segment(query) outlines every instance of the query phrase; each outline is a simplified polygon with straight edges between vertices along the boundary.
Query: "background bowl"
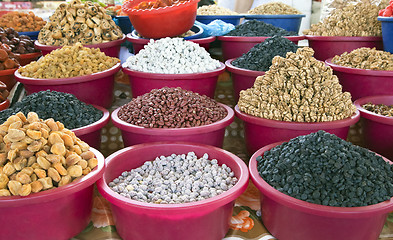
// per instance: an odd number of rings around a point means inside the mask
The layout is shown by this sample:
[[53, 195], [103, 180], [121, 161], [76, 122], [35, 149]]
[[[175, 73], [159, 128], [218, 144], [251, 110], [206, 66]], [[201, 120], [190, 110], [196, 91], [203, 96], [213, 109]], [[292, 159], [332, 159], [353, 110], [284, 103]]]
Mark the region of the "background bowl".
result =
[[302, 19], [307, 15], [300, 14], [298, 15], [250, 15], [246, 14], [244, 15], [245, 21], [254, 19], [260, 21], [262, 21], [266, 23], [271, 24], [274, 26], [282, 28], [288, 31], [293, 31], [297, 33], [299, 32], [300, 27]]
[[32, 40], [36, 40], [38, 39], [38, 35], [40, 31], [35, 31], [31, 32], [18, 32], [19, 35], [25, 35], [29, 36]]
[[218, 147], [222, 147], [225, 133], [225, 128], [233, 122], [234, 118], [234, 113], [231, 108], [223, 104], [219, 103], [219, 105], [225, 108], [228, 114], [224, 119], [211, 124], [196, 127], [184, 128], [146, 128], [130, 124], [118, 118], [118, 114], [120, 107], [112, 112], [111, 117], [113, 125], [121, 130], [124, 146], [130, 146], [143, 143], [162, 141], [184, 141], [204, 144]]
[[7, 90], [10, 91], [16, 83], [16, 81], [14, 75], [14, 74], [18, 68], [12, 68], [14, 69], [1, 70], [0, 73], [0, 81], [7, 85]]
[[114, 16], [111, 18], [113, 18], [115, 22], [121, 29], [124, 34], [126, 34], [131, 33], [134, 29], [128, 16]]
[[382, 155], [389, 159], [393, 159], [393, 117], [389, 117], [374, 113], [363, 108], [362, 105], [369, 103], [378, 104], [393, 105], [393, 95], [382, 95], [378, 96], [372, 96], [364, 97], [357, 99], [354, 103], [360, 112], [362, 119], [362, 125], [363, 135], [365, 147]]
[[392, 53], [393, 53], [393, 18], [391, 17], [384, 17], [378, 16], [378, 20], [381, 22], [382, 30], [382, 35], [384, 51], [386, 51]]
[[315, 36], [307, 35], [305, 36], [309, 43], [309, 46], [315, 51], [314, 56], [317, 60], [325, 61], [326, 59], [334, 57], [336, 55], [340, 55], [345, 52], [350, 52], [355, 49], [363, 47], [371, 48], [375, 48], [378, 50], [383, 50], [383, 46], [382, 37], [357, 37], [335, 36]]
[[40, 52], [33, 52], [35, 53], [19, 54], [18, 60], [21, 66], [24, 66], [30, 63], [30, 62], [38, 60], [42, 55], [42, 53]]
[[70, 239], [79, 233], [87, 226], [90, 221], [94, 183], [103, 175], [105, 167], [105, 160], [102, 154], [98, 151], [91, 148], [98, 160], [98, 166], [87, 175], [71, 183], [61, 187], [36, 193], [33, 193], [26, 197], [17, 196], [1, 197], [0, 202], [1, 219], [0, 229], [3, 239], [9, 239], [27, 240], [36, 239], [44, 240], [63, 239]]
[[236, 26], [237, 25], [239, 25], [241, 18], [245, 17], [242, 15], [197, 15], [196, 17], [196, 21], [200, 21], [199, 22], [207, 25], [208, 24], [215, 20], [221, 20], [224, 22], [232, 24]]
[[80, 101], [100, 106], [107, 108], [111, 106], [113, 98], [114, 81], [114, 77], [121, 67], [120, 62], [111, 68], [104, 71], [88, 75], [59, 79], [39, 79], [24, 77], [17, 71], [15, 73], [15, 77], [19, 82], [23, 83], [27, 94], [47, 90], [70, 93], [75, 95]]
[[262, 220], [268, 231], [277, 238], [281, 240], [292, 240], [296, 239], [309, 240], [330, 240], [367, 239], [377, 239], [382, 229], [389, 212], [393, 210], [393, 199], [378, 204], [360, 207], [335, 207], [319, 205], [296, 199], [278, 191], [272, 187], [261, 178], [257, 170], [257, 164], [256, 157], [263, 155], [264, 152], [282, 143], [278, 142], [264, 147], [258, 150], [251, 158], [249, 164], [250, 178], [261, 193], [261, 204]]
[[318, 122], [314, 123], [300, 122], [289, 122], [266, 119], [253, 116], [240, 111], [237, 105], [235, 107], [235, 115], [244, 122], [244, 132], [247, 149], [250, 155], [262, 147], [276, 142], [289, 140], [300, 135], [306, 135], [313, 132], [317, 132], [319, 130], [323, 130], [346, 140], [350, 126], [355, 124], [360, 118], [360, 114], [358, 110], [353, 116], [345, 119], [327, 122]]
[[[183, 240], [212, 240], [223, 239], [229, 228], [229, 221], [232, 215], [232, 209], [236, 198], [240, 196], [245, 190], [248, 184], [248, 171], [246, 166], [240, 158], [233, 154], [224, 150], [214, 147], [200, 144], [180, 142], [157, 142], [159, 143], [143, 144], [137, 145], [120, 150], [111, 155], [106, 159], [107, 169], [102, 178], [97, 183], [98, 190], [110, 203], [116, 226], [117, 231], [122, 238], [126, 240], [157, 240], [157, 235], [160, 239]], [[239, 179], [235, 186], [234, 186], [227, 191], [215, 197], [191, 203], [175, 204], [160, 204], [146, 203], [130, 199], [122, 196], [114, 192], [108, 187], [108, 183], [118, 176], [124, 171], [133, 169], [141, 166], [144, 162], [153, 160], [158, 156], [162, 155], [181, 154], [193, 151], [199, 157], [208, 152], [209, 159], [217, 159], [220, 165], [225, 164], [231, 168], [235, 175]], [[145, 231], [147, 225], [150, 231]]]

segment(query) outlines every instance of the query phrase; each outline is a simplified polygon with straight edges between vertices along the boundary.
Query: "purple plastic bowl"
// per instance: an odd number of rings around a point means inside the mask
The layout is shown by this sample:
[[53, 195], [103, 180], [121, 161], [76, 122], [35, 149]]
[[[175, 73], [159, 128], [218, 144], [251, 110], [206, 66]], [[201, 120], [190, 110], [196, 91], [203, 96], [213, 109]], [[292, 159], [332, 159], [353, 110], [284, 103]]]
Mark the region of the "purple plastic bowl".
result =
[[[252, 47], [259, 43], [263, 42], [268, 38], [272, 38], [270, 37], [251, 37], [231, 36], [217, 36], [217, 39], [222, 42], [222, 48], [223, 58], [226, 60], [239, 57], [243, 54], [248, 52]], [[298, 45], [298, 41], [305, 39], [305, 37], [303, 36], [283, 36]]]
[[359, 69], [341, 66], [335, 64], [331, 62], [331, 57], [324, 62], [333, 69], [333, 73], [338, 77], [339, 81], [343, 88], [343, 91], [347, 91], [351, 93], [352, 97], [352, 101], [366, 96], [379, 95], [388, 95], [393, 93], [393, 71], [383, 71], [373, 70]]
[[[140, 144], [120, 150], [111, 155], [106, 159], [107, 169], [102, 177], [97, 183], [98, 190], [110, 203], [117, 231], [123, 240], [155, 240], [160, 239], [183, 240], [214, 240], [223, 239], [229, 228], [229, 222], [231, 217], [235, 199], [241, 195], [245, 190], [248, 184], [248, 179], [249, 173], [246, 165], [239, 157], [227, 151], [211, 146], [199, 144], [182, 142], [157, 142], [159, 143]], [[236, 184], [227, 191], [215, 197], [191, 203], [175, 204], [160, 204], [146, 203], [130, 199], [122, 196], [114, 192], [108, 187], [108, 183], [118, 176], [124, 171], [134, 169], [141, 166], [144, 162], [153, 160], [158, 156], [162, 155], [181, 154], [190, 152], [191, 150], [198, 156], [208, 153], [210, 159], [217, 159], [220, 165], [225, 164], [231, 168], [238, 180]]]
[[[84, 47], [93, 48], [100, 48], [100, 51], [105, 53], [106, 56], [114, 57], [118, 58], [119, 57], [120, 49], [122, 43], [125, 42], [125, 36], [123, 33], [123, 37], [120, 39], [104, 43], [95, 44], [89, 45], [84, 45]], [[37, 39], [34, 44], [36, 49], [42, 50], [41, 51], [43, 55], [44, 56], [52, 51], [64, 47], [62, 46], [56, 46], [46, 45], [39, 43]]]
[[260, 76], [264, 75], [266, 73], [263, 71], [256, 71], [240, 68], [232, 65], [232, 61], [236, 60], [234, 59], [230, 59], [225, 62], [226, 68], [231, 74], [234, 92], [235, 102], [239, 101], [240, 91], [245, 90], [252, 87], [257, 77]]
[[379, 50], [383, 50], [383, 44], [382, 37], [358, 37], [336, 36], [315, 36], [307, 35], [305, 36], [309, 43], [309, 45], [314, 51], [314, 57], [319, 60], [324, 61], [329, 58], [331, 58], [336, 55], [340, 55], [345, 52], [349, 52], [355, 49], [363, 47], [374, 48], [374, 47]]
[[[264, 152], [282, 143], [282, 142], [271, 144], [260, 149], [251, 157], [249, 164], [250, 177], [252, 181], [261, 193], [261, 212], [262, 220], [268, 231], [280, 240], [324, 240], [373, 239], [378, 239], [389, 212], [393, 210], [393, 199], [374, 205], [359, 207], [335, 207], [319, 205], [296, 199], [278, 191], [272, 187], [261, 178], [257, 170], [257, 163], [256, 158], [264, 154]], [[385, 161], [391, 162], [384, 158]]]
[[111, 117], [114, 126], [115, 126], [121, 130], [124, 146], [130, 146], [143, 143], [162, 141], [183, 141], [199, 143], [218, 147], [222, 147], [225, 133], [225, 128], [233, 122], [234, 118], [234, 113], [231, 108], [223, 104], [219, 103], [228, 112], [227, 116], [223, 119], [214, 123], [202, 126], [186, 128], [145, 128], [127, 123], [117, 117], [120, 107], [112, 112]]
[[98, 166], [87, 175], [71, 183], [61, 187], [36, 193], [33, 193], [25, 197], [18, 196], [0, 197], [0, 209], [1, 213], [0, 218], [0, 223], [1, 239], [7, 239], [30, 240], [32, 239], [49, 240], [64, 240], [72, 238], [84, 229], [90, 221], [94, 183], [103, 176], [105, 165], [105, 160], [102, 154], [95, 149], [91, 148], [98, 160]]
[[361, 106], [367, 103], [393, 105], [393, 95], [381, 95], [377, 96], [370, 96], [357, 99], [354, 103], [360, 112], [362, 119], [363, 117], [362, 126], [364, 142], [367, 148], [380, 154], [388, 158], [389, 159], [393, 159], [393, 117], [389, 117], [377, 114], [373, 112], [366, 110]]
[[111, 106], [113, 98], [114, 81], [115, 75], [121, 68], [120, 62], [110, 69], [100, 72], [88, 75], [69, 78], [53, 79], [38, 79], [20, 76], [19, 71], [15, 71], [15, 79], [24, 84], [25, 89], [29, 95], [30, 94], [41, 91], [48, 90], [70, 93], [75, 95], [80, 100], [84, 102], [108, 108]]
[[102, 107], [96, 105], [92, 105], [97, 109], [104, 113], [103, 114], [102, 118], [95, 122], [86, 126], [84, 126], [79, 128], [73, 129], [72, 130], [78, 138], [87, 143], [91, 147], [96, 148], [94, 149], [100, 150], [101, 140], [101, 129], [109, 122], [110, 116], [109, 111], [106, 109]]
[[319, 130], [323, 130], [346, 140], [350, 126], [355, 124], [360, 118], [359, 110], [352, 116], [346, 119], [328, 122], [318, 122], [314, 123], [298, 122], [289, 122], [266, 119], [247, 114], [240, 111], [237, 105], [235, 107], [235, 115], [244, 122], [244, 132], [247, 149], [250, 155], [262, 147], [276, 142], [289, 140], [300, 135], [306, 135], [313, 132], [317, 132]]
[[214, 98], [214, 96], [218, 78], [219, 75], [225, 71], [225, 65], [222, 63], [220, 63], [220, 67], [212, 71], [200, 73], [184, 74], [170, 74], [150, 73], [132, 70], [128, 68], [123, 68], [123, 72], [129, 76], [130, 83], [132, 95], [134, 98], [149, 92], [154, 89], [159, 89], [165, 87], [180, 87], [183, 89], [192, 91], [200, 94], [201, 95], [205, 95], [211, 98]]

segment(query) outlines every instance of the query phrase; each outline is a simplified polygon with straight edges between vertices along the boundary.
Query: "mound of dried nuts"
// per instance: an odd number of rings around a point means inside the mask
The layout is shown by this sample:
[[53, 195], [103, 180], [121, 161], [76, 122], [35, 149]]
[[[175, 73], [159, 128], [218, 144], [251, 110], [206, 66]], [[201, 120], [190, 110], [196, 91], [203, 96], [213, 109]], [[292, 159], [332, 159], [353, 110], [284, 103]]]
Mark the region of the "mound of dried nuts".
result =
[[206, 5], [202, 6], [197, 9], [197, 15], [238, 15], [238, 13], [231, 10], [227, 8], [219, 6], [215, 4], [211, 4], [213, 5]]
[[364, 2], [360, 2], [355, 5], [350, 4], [341, 9], [336, 9], [330, 16], [326, 17], [323, 21], [316, 24], [312, 24], [310, 29], [305, 30], [302, 32], [306, 35], [325, 36], [381, 36], [382, 34], [381, 23], [377, 19], [379, 7], [366, 1]]
[[25, 77], [45, 79], [56, 78], [66, 78], [87, 75], [103, 71], [111, 68], [121, 61], [119, 59], [107, 56], [97, 48], [91, 48], [83, 47], [81, 43], [77, 43], [73, 46], [66, 46], [55, 50], [36, 61], [34, 61], [18, 70], [21, 75]]
[[0, 27], [0, 42], [6, 44], [11, 47], [13, 53], [23, 54], [36, 52], [40, 51], [34, 47], [34, 40], [31, 40], [30, 36], [24, 35], [19, 35], [18, 32], [11, 28], [4, 29]]
[[1, 16], [0, 19], [0, 27], [5, 28], [14, 28], [16, 31], [21, 32], [27, 32], [38, 31], [47, 23], [42, 18], [37, 16], [32, 12], [25, 13], [25, 12], [12, 11]]
[[294, 8], [289, 5], [279, 2], [271, 2], [269, 3], [263, 4], [256, 7], [252, 9], [247, 12], [248, 14], [261, 15], [294, 15], [303, 14], [295, 8]]
[[0, 103], [6, 100], [9, 95], [9, 90], [8, 92], [7, 87], [5, 83], [1, 81], [0, 82]]
[[18, 113], [8, 118], [6, 122], [0, 125], [0, 196], [18, 195], [23, 196], [65, 185], [89, 173], [97, 166], [98, 162], [88, 144], [77, 138], [73, 132], [65, 128], [63, 124], [52, 119], [41, 120], [36, 113], [31, 112], [26, 116], [22, 113]]
[[11, 48], [6, 44], [1, 44], [0, 42], [0, 70], [3, 70], [16, 68], [20, 67], [20, 65], [15, 55], [11, 52]]
[[238, 106], [241, 111], [254, 116], [269, 119], [281, 121], [306, 122], [322, 122], [340, 120], [351, 116], [357, 111], [351, 100], [351, 94], [348, 92], [342, 92], [342, 87], [339, 83], [337, 76], [333, 75], [333, 70], [322, 62], [312, 57], [315, 52], [310, 48], [306, 47], [304, 48], [299, 48], [296, 53], [288, 52], [285, 58], [278, 56], [274, 57], [272, 61], [272, 65], [265, 75], [257, 77], [253, 87], [246, 90], [241, 91]]
[[393, 69], [393, 54], [380, 50], [376, 50], [375, 48], [369, 49], [371, 48], [359, 48], [354, 50], [349, 53], [345, 52], [341, 55], [337, 55], [332, 59], [332, 63], [342, 66], [354, 68], [365, 69], [377, 70], [392, 71]]
[[389, 117], [393, 117], [393, 105], [378, 104], [369, 103], [362, 105], [362, 107], [367, 110], [375, 113], [381, 115]]
[[57, 46], [72, 45], [77, 42], [80, 42], [84, 45], [95, 44], [112, 41], [122, 38], [123, 34], [121, 30], [114, 22], [110, 16], [106, 14], [106, 10], [97, 3], [93, 3], [89, 1], [83, 3], [79, 0], [73, 0], [68, 3], [63, 3], [59, 5], [54, 14], [50, 17], [50, 21], [41, 29], [38, 38], [39, 43], [47, 45], [53, 45]]

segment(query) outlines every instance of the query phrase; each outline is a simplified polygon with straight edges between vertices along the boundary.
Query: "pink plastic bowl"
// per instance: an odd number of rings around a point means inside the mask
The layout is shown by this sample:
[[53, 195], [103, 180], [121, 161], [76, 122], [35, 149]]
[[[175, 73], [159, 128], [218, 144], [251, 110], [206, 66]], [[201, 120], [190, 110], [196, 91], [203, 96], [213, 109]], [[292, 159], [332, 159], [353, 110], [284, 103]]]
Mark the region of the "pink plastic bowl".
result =
[[[104, 43], [95, 44], [89, 45], [84, 45], [84, 47], [93, 48], [99, 48], [101, 52], [104, 52], [106, 56], [114, 57], [118, 58], [119, 57], [120, 49], [122, 43], [125, 42], [125, 36], [123, 33], [123, 37], [120, 39]], [[36, 39], [34, 46], [35, 44], [35, 48], [41, 50], [41, 51], [43, 55], [44, 56], [52, 51], [64, 47], [62, 46], [56, 46], [46, 45], [39, 43]]]
[[103, 114], [102, 118], [95, 122], [86, 126], [80, 127], [81, 128], [72, 129], [76, 136], [88, 144], [89, 144], [89, 146], [94, 148], [100, 150], [101, 140], [101, 130], [109, 121], [110, 115], [108, 110], [102, 107], [95, 105], [93, 105], [95, 108], [100, 110]]
[[[278, 191], [272, 187], [261, 178], [257, 170], [257, 163], [256, 158], [264, 154], [264, 152], [282, 143], [282, 142], [271, 144], [260, 149], [251, 157], [249, 164], [250, 175], [253, 182], [261, 193], [261, 210], [262, 220], [268, 231], [280, 240], [346, 240], [351, 239], [364, 240], [377, 239], [382, 229], [389, 212], [393, 210], [393, 202], [392, 198], [388, 201], [373, 205], [361, 207], [335, 207], [319, 205], [296, 199]], [[384, 158], [385, 161], [390, 161]]]
[[228, 111], [227, 116], [223, 119], [214, 123], [198, 127], [182, 128], [145, 128], [127, 123], [118, 118], [118, 112], [121, 108], [118, 108], [111, 113], [111, 118], [114, 125], [121, 130], [124, 146], [130, 146], [143, 143], [162, 141], [185, 141], [205, 144], [218, 147], [222, 147], [226, 127], [232, 123], [234, 119], [234, 113], [231, 108], [223, 104], [218, 103]]
[[1, 239], [7, 239], [30, 240], [32, 239], [49, 240], [64, 240], [72, 238], [84, 229], [90, 221], [94, 183], [103, 175], [105, 167], [105, 160], [102, 154], [98, 151], [91, 148], [98, 160], [98, 166], [87, 175], [76, 181], [61, 187], [36, 193], [33, 193], [26, 197], [15, 196], [7, 197], [0, 197], [0, 209], [1, 213], [0, 218], [0, 223]]
[[88, 75], [69, 78], [53, 79], [39, 79], [24, 77], [17, 71], [15, 73], [16, 80], [24, 84], [27, 94], [43, 91], [48, 89], [54, 91], [64, 92], [73, 94], [80, 100], [84, 102], [100, 106], [107, 108], [111, 106], [113, 98], [114, 80], [115, 74], [119, 71], [121, 67], [120, 63], [119, 63], [109, 69], [101, 72]]
[[[222, 48], [223, 58], [226, 60], [239, 57], [243, 54], [248, 52], [252, 47], [259, 43], [263, 42], [268, 38], [272, 38], [270, 37], [251, 37], [231, 36], [219, 36], [216, 38], [222, 42]], [[298, 41], [305, 39], [305, 37], [303, 36], [283, 36], [298, 45]]]
[[313, 132], [317, 132], [319, 130], [323, 130], [339, 137], [345, 140], [347, 137], [350, 126], [356, 123], [360, 118], [359, 110], [352, 116], [346, 119], [328, 122], [307, 123], [303, 122], [289, 122], [266, 119], [253, 116], [240, 111], [237, 105], [235, 107], [235, 115], [244, 122], [244, 132], [247, 149], [250, 155], [266, 145], [280, 141], [285, 141], [301, 135], [306, 135]]
[[367, 103], [393, 105], [393, 95], [381, 95], [379, 96], [370, 96], [361, 98], [353, 102], [360, 112], [361, 116], [363, 119], [362, 124], [362, 128], [363, 132], [364, 142], [367, 148], [380, 154], [388, 158], [389, 159], [393, 159], [393, 117], [389, 117], [377, 114], [367, 110], [361, 106]]
[[219, 75], [225, 71], [225, 65], [222, 63], [220, 63], [220, 67], [212, 71], [200, 73], [186, 74], [168, 74], [150, 73], [132, 70], [128, 68], [123, 68], [123, 72], [129, 76], [129, 79], [131, 88], [132, 96], [135, 97], [142, 95], [149, 92], [154, 89], [159, 89], [165, 87], [180, 87], [183, 89], [192, 91], [200, 94], [201, 95], [205, 95], [211, 98], [214, 98], [214, 96], [218, 78]]
[[327, 59], [336, 55], [340, 55], [345, 52], [349, 52], [355, 49], [363, 47], [373, 48], [374, 47], [379, 50], [383, 50], [383, 44], [382, 37], [357, 37], [335, 36], [316, 36], [306, 35], [306, 39], [309, 41], [309, 45], [315, 52], [314, 57], [319, 60], [324, 61]]
[[[159, 143], [140, 144], [120, 150], [111, 155], [106, 159], [107, 169], [102, 178], [97, 183], [98, 190], [110, 203], [117, 231], [123, 240], [155, 240], [160, 239], [183, 240], [215, 240], [222, 239], [228, 231], [229, 225], [229, 221], [231, 217], [235, 199], [241, 195], [245, 190], [248, 184], [248, 171], [247, 167], [241, 159], [235, 155], [222, 149], [211, 146], [193, 143], [177, 142], [157, 142]], [[238, 180], [235, 186], [234, 186], [227, 191], [215, 197], [191, 203], [177, 204], [160, 204], [146, 203], [130, 199], [122, 196], [114, 192], [108, 187], [108, 183], [118, 176], [124, 171], [134, 169], [141, 166], [144, 162], [154, 160], [156, 156], [187, 153], [193, 151], [198, 156], [208, 153], [210, 159], [217, 159], [220, 165], [225, 164], [231, 168]]]
[[373, 70], [359, 69], [341, 66], [335, 64], [331, 62], [331, 57], [324, 62], [328, 65], [333, 69], [334, 73], [339, 79], [344, 91], [350, 92], [352, 96], [352, 100], [358, 99], [362, 97], [376, 95], [387, 95], [392, 94], [393, 90], [393, 71], [383, 71]]
[[235, 99], [236, 103], [239, 99], [240, 91], [245, 90], [252, 87], [257, 77], [260, 76], [264, 75], [266, 73], [263, 71], [256, 71], [240, 68], [232, 65], [232, 62], [236, 59], [230, 59], [225, 62], [225, 63], [227, 70], [231, 73]]

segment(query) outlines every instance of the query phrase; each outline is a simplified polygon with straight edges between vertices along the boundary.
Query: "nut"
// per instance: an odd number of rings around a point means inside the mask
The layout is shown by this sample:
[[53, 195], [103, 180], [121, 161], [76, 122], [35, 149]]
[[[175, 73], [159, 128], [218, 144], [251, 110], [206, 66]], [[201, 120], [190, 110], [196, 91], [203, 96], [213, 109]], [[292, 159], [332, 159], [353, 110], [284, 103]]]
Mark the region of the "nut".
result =
[[53, 187], [52, 179], [49, 177], [44, 177], [46, 178], [41, 178], [36, 181], [38, 181], [43, 185], [43, 189], [45, 190]]
[[43, 188], [43, 184], [39, 181], [33, 181], [31, 184], [31, 192], [35, 193], [41, 191]]
[[74, 165], [67, 168], [67, 170], [68, 175], [69, 175], [74, 178], [76, 178], [82, 176], [83, 173], [81, 172], [83, 171], [81, 166], [79, 165]]
[[12, 195], [19, 195], [20, 191], [22, 187], [22, 184], [19, 182], [14, 180], [10, 180], [8, 183], [8, 188]]
[[51, 167], [51, 168], [48, 169], [48, 177], [52, 178], [53, 181], [58, 182], [61, 180], [61, 177], [58, 171], [55, 169]]
[[24, 185], [23, 185], [19, 191], [19, 195], [22, 196], [27, 196], [32, 192], [32, 188], [30, 184], [26, 184]]

